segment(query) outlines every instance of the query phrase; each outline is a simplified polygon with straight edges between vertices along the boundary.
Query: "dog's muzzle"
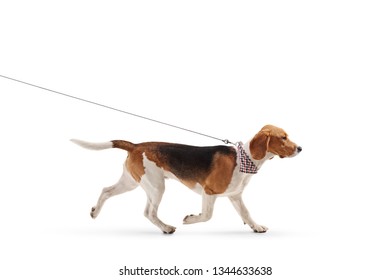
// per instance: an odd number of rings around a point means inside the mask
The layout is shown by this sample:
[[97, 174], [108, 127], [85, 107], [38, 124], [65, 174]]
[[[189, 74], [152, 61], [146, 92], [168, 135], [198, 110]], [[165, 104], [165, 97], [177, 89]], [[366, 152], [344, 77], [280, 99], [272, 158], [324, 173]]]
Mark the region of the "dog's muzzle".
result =
[[[298, 146], [295, 150], [293, 154], [287, 157], [291, 157], [289, 158], [294, 157], [297, 155], [302, 151], [302, 147], [300, 146]], [[285, 158], [283, 157], [279, 156], [282, 158]]]

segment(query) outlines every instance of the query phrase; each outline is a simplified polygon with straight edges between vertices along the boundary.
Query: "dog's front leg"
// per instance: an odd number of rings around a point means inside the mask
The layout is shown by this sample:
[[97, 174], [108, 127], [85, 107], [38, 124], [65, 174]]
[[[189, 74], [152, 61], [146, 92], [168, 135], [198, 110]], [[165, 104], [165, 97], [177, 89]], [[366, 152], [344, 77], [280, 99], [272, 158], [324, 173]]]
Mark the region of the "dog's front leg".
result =
[[242, 199], [242, 192], [238, 194], [233, 196], [229, 196], [230, 201], [231, 201], [234, 207], [241, 217], [243, 219], [244, 223], [249, 225], [255, 232], [262, 233], [267, 231], [268, 229], [267, 227], [256, 224], [250, 216], [249, 212], [246, 207]]
[[216, 200], [217, 196], [213, 195], [209, 195], [204, 192], [202, 194], [202, 211], [203, 212], [198, 215], [187, 215], [183, 220], [183, 224], [189, 224], [201, 222], [205, 222], [211, 219], [213, 212], [214, 205]]

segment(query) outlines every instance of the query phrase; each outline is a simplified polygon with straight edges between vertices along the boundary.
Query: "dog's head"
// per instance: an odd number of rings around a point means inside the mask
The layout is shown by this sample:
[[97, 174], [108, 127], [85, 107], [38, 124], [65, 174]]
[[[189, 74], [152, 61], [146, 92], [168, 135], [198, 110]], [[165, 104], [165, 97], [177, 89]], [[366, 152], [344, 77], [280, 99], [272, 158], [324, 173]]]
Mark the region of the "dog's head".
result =
[[272, 125], [266, 125], [256, 134], [250, 142], [250, 151], [253, 158], [257, 160], [261, 160], [266, 156], [267, 152], [277, 155], [281, 158], [288, 157], [293, 157], [302, 151], [302, 148], [290, 140], [288, 139], [288, 135], [283, 129], [276, 127]]

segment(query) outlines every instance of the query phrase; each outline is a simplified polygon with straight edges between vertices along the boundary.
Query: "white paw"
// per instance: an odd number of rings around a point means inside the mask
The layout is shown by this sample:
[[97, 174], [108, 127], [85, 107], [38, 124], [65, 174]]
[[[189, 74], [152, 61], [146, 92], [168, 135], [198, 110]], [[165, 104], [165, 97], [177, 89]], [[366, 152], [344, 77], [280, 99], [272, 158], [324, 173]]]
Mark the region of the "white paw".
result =
[[164, 234], [171, 234], [175, 232], [176, 228], [177, 227], [169, 226], [170, 225], [165, 225], [162, 230]]
[[190, 214], [192, 215], [187, 215], [183, 220], [183, 224], [188, 224], [197, 223], [199, 221], [200, 215], [196, 215]]
[[255, 231], [253, 232], [259, 233], [263, 233], [267, 231], [268, 229], [267, 227], [260, 225], [254, 224], [256, 225], [251, 226], [251, 228]]
[[96, 211], [96, 207], [92, 207], [90, 214], [90, 215], [94, 220], [98, 215], [99, 214], [98, 211]]

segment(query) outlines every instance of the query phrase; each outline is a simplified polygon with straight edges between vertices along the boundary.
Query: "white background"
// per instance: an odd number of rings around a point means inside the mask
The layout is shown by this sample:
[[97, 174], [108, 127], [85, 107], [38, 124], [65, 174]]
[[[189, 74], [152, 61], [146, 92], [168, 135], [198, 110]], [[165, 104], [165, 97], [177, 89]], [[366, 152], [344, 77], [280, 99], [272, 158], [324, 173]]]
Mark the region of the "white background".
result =
[[[389, 145], [388, 104], [390, 64], [390, 10], [387, 1], [42, 1], [13, 1], [0, 2], [0, 74], [12, 77], [162, 121], [234, 141], [248, 141], [264, 124], [271, 123], [284, 128], [293, 140], [303, 147], [303, 152], [294, 159], [274, 159], [266, 164], [252, 180], [243, 196], [254, 219], [270, 228], [266, 234], [256, 234], [244, 225], [227, 199], [217, 200], [213, 219], [205, 224], [182, 225], [183, 216], [200, 211], [201, 198], [174, 181], [169, 180], [159, 213], [162, 220], [178, 227], [174, 235], [164, 235], [142, 215], [146, 197], [141, 189], [110, 199], [96, 221], [88, 216], [102, 189], [116, 182], [121, 173], [121, 165], [127, 154], [119, 150], [95, 152], [82, 149], [69, 142], [70, 138], [98, 141], [125, 139], [135, 142], [155, 140], [200, 145], [219, 145], [218, 141], [163, 126], [0, 78], [1, 163], [0, 224], [0, 279], [126, 279], [117, 272], [123, 267], [171, 267], [211, 269], [215, 266], [272, 266], [274, 274], [267, 279], [389, 279], [389, 186], [388, 171]], [[225, 276], [226, 279], [256, 279], [252, 277]], [[221, 278], [209, 275], [190, 279]]]

